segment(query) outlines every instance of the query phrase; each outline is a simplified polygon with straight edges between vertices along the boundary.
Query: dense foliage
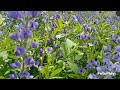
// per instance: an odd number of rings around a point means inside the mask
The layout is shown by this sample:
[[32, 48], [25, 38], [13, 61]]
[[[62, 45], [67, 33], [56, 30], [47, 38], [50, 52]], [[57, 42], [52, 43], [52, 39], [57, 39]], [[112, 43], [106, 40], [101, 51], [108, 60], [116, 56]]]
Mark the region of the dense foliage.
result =
[[120, 79], [120, 47], [119, 42], [120, 44], [120, 16], [116, 16], [114, 11], [108, 12], [110, 11], [100, 11], [102, 12], [96, 11], [57, 11], [1, 11], [0, 18], [0, 79]]

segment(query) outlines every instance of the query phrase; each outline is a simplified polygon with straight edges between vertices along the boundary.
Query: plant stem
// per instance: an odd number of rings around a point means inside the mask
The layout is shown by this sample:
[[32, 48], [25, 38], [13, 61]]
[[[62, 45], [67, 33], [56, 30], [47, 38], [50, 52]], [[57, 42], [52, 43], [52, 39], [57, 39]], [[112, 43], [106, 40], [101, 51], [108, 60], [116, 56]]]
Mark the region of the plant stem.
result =
[[[24, 39], [23, 44], [24, 48], [28, 49], [27, 48], [27, 40], [29, 39]], [[22, 68], [23, 72], [25, 70], [24, 65], [24, 60], [26, 56], [24, 53], [23, 57], [23, 61]], [[27, 28], [28, 23], [29, 19], [27, 16], [26, 21], [25, 28]]]

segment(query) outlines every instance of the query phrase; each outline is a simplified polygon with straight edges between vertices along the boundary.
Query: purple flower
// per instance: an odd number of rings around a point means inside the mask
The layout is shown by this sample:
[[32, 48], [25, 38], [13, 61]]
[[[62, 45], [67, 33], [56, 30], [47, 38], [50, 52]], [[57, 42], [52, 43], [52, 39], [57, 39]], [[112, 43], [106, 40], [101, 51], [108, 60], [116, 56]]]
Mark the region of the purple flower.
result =
[[9, 65], [11, 66], [9, 67], [13, 68], [17, 68], [16, 64], [14, 63], [13, 63]]
[[89, 61], [94, 65], [96, 66], [100, 66], [99, 65], [100, 62], [97, 62], [94, 60]]
[[82, 74], [86, 72], [87, 71], [83, 68], [79, 68], [78, 70], [80, 71], [77, 73]]
[[16, 63], [13, 63], [9, 66], [12, 68], [20, 68], [21, 66], [20, 62], [16, 61], [14, 62]]
[[31, 75], [27, 77], [30, 79], [33, 79], [34, 77], [35, 76]]
[[110, 59], [104, 58], [103, 61], [104, 62], [108, 65], [112, 63], [111, 62]]
[[24, 38], [31, 38], [32, 36], [32, 31], [28, 29], [24, 29], [26, 28], [22, 29], [21, 34], [22, 34]]
[[78, 23], [78, 20], [76, 16], [74, 14], [73, 19], [75, 23]]
[[90, 31], [91, 29], [91, 27], [85, 27], [87, 31]]
[[87, 40], [88, 40], [92, 37], [89, 36], [89, 34], [84, 34], [82, 37], [81, 35], [82, 39]]
[[43, 51], [43, 48], [40, 48], [40, 53], [44, 52]]
[[119, 36], [116, 40], [117, 43], [120, 43], [120, 38]]
[[22, 12], [20, 11], [8, 11], [8, 16], [15, 19], [19, 19], [22, 18]]
[[17, 46], [15, 54], [17, 55], [15, 56], [19, 56], [22, 55], [26, 53], [26, 49], [23, 47]]
[[86, 67], [90, 70], [94, 69], [93, 68], [93, 65], [91, 64], [87, 64]]
[[55, 45], [54, 43], [54, 47], [57, 47], [58, 46], [57, 42]]
[[31, 47], [33, 48], [37, 48], [38, 44], [38, 42], [31, 42]]
[[112, 25], [112, 29], [115, 29], [117, 27], [114, 25]]
[[120, 52], [120, 46], [116, 46], [115, 49], [116, 52]]
[[30, 73], [26, 71], [23, 71], [18, 74], [20, 78], [21, 77], [23, 79], [25, 79], [29, 77], [30, 75]]
[[89, 74], [91, 75], [88, 75], [88, 79], [97, 79], [97, 75], [93, 74]]
[[110, 58], [111, 57], [111, 53], [110, 52], [106, 52], [104, 55], [105, 58]]
[[26, 14], [29, 18], [30, 16], [34, 17], [38, 17], [40, 13], [40, 11], [26, 11]]
[[113, 71], [116, 72], [120, 72], [120, 66], [115, 64], [113, 67]]
[[98, 20], [97, 19], [92, 22], [95, 24], [99, 24]]
[[25, 65], [28, 65], [36, 63], [35, 62], [33, 58], [31, 57], [27, 58], [24, 60]]
[[97, 67], [96, 69], [98, 72], [102, 72], [102, 71], [101, 67]]
[[15, 62], [16, 65], [19, 69], [21, 66], [20, 62], [16, 61]]
[[100, 66], [100, 62], [98, 60], [96, 66]]
[[113, 59], [117, 61], [117, 60], [120, 56], [118, 53], [116, 54], [111, 58]]
[[40, 66], [40, 62], [39, 61], [35, 61], [35, 65], [39, 67]]
[[96, 28], [94, 26], [91, 30], [93, 31], [91, 32], [95, 32], [96, 30]]
[[9, 35], [11, 40], [16, 40], [16, 35], [11, 33], [10, 35]]
[[109, 46], [103, 46], [104, 51], [110, 51], [111, 49], [111, 47]]
[[104, 72], [106, 71], [106, 66], [101, 66], [101, 71]]
[[61, 52], [57, 51], [56, 54], [59, 58], [60, 57], [62, 56]]
[[38, 27], [38, 23], [31, 20], [30, 20], [28, 24], [28, 27], [34, 29], [36, 29]]
[[49, 44], [51, 42], [55, 39], [52, 38], [51, 37], [48, 41]]
[[84, 29], [85, 28], [90, 26], [87, 24], [83, 24]]
[[120, 57], [119, 57], [115, 59], [115, 61], [120, 62]]
[[114, 42], [116, 42], [116, 38], [113, 37], [112, 40]]
[[53, 48], [51, 47], [47, 47], [46, 50], [48, 52], [52, 52], [53, 50]]
[[14, 74], [9, 74], [10, 79], [17, 79], [17, 77], [16, 73]]
[[17, 34], [12, 34], [12, 33], [9, 35], [11, 40], [17, 40], [18, 41], [19, 40], [20, 41], [23, 37], [21, 33], [19, 32], [15, 33]]
[[56, 20], [60, 19], [62, 16], [60, 14], [56, 14], [55, 17]]

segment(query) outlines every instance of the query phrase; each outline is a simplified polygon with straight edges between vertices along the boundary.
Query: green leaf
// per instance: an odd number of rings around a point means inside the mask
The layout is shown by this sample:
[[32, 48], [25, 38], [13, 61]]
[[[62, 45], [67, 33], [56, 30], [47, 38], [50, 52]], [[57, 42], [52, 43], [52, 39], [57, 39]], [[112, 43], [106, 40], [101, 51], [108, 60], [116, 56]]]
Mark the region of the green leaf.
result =
[[72, 78], [78, 78], [81, 77], [77, 74], [69, 74], [68, 76]]
[[27, 39], [27, 43], [26, 48], [29, 49], [31, 44], [31, 39], [29, 39], [31, 38]]
[[5, 79], [5, 77], [4, 76], [0, 76], [0, 79]]
[[60, 68], [56, 70], [51, 73], [50, 78], [54, 77], [55, 76], [61, 72], [63, 70]]
[[69, 66], [74, 73], [77, 74], [78, 72], [78, 66], [74, 63], [72, 63], [68, 62]]
[[0, 53], [0, 57], [3, 57], [3, 60], [7, 59], [8, 56], [7, 51], [4, 51]]
[[75, 60], [78, 60], [82, 58], [80, 55], [76, 55], [75, 58]]
[[89, 46], [93, 46], [93, 44], [92, 43], [88, 43]]
[[70, 48], [73, 46], [76, 46], [76, 43], [75, 43], [69, 39], [67, 39], [66, 42], [67, 47]]
[[52, 79], [63, 79], [63, 77], [52, 77]]
[[6, 37], [2, 43], [1, 42], [0, 48], [3, 49], [7, 46], [11, 44], [12, 41], [8, 35], [7, 39]]
[[55, 22], [56, 25], [60, 30], [64, 27], [63, 26], [62, 20], [64, 19], [61, 18], [56, 21], [58, 22]]
[[[3, 19], [1, 13], [0, 15], [0, 24], [2, 24], [2, 23], [5, 19], [4, 17]], [[4, 22], [4, 24], [5, 24], [5, 23]]]
[[40, 40], [38, 38], [34, 38], [35, 41], [39, 42]]
[[15, 59], [17, 59], [15, 55], [9, 55], [8, 58]]
[[60, 35], [56, 35], [56, 38], [60, 39], [61, 38], [65, 36], [65, 34], [58, 34]]
[[61, 51], [65, 58], [66, 55], [67, 57], [68, 52], [69, 54], [68, 48], [67, 48], [65, 43], [63, 42], [62, 41], [60, 48]]
[[89, 48], [86, 46], [79, 46], [79, 48]]

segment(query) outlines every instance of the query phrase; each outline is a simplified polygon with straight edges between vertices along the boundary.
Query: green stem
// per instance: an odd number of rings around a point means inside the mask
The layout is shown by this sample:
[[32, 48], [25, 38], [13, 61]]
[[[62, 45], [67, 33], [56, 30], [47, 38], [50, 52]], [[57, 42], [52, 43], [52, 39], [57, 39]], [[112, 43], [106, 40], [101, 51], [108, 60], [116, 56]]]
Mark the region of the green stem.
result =
[[[27, 48], [27, 40], [29, 39], [24, 39], [23, 44], [24, 48], [28, 49]], [[23, 61], [22, 68], [23, 72], [25, 69], [24, 64], [24, 60], [26, 57], [25, 53], [23, 56]], [[29, 19], [27, 16], [26, 21], [25, 29], [26, 28], [27, 28], [28, 23]]]

